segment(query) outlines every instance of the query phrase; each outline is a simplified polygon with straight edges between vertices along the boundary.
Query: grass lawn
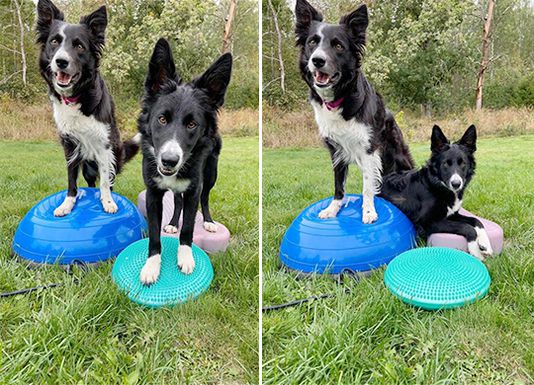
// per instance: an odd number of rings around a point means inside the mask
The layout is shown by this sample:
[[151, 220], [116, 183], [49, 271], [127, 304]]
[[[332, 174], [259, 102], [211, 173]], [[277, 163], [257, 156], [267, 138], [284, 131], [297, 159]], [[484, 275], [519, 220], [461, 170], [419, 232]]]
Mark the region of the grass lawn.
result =
[[[263, 305], [269, 305], [324, 293], [336, 293], [335, 297], [287, 309], [270, 312], [263, 315], [263, 379], [265, 384], [528, 384], [534, 383], [534, 171], [534, 135], [505, 138], [487, 138], [479, 140], [477, 156], [478, 170], [464, 200], [464, 208], [500, 223], [505, 233], [504, 253], [486, 262], [492, 278], [489, 294], [483, 300], [460, 309], [432, 312], [419, 310], [404, 304], [389, 293], [383, 284], [383, 269], [358, 283], [348, 279], [342, 287], [325, 276], [296, 280], [294, 274], [282, 271], [277, 263], [279, 245], [286, 228], [300, 211], [313, 202], [333, 194], [333, 179], [327, 150], [318, 148], [301, 149], [263, 150]], [[361, 193], [361, 175], [353, 166], [347, 185], [347, 192]], [[429, 157], [429, 144], [411, 146], [415, 157], [420, 164]]]
[[[87, 273], [77, 270], [70, 276], [58, 268], [30, 270], [10, 256], [11, 241], [18, 223], [27, 210], [43, 197], [66, 188], [65, 162], [61, 145], [51, 142], [0, 142], [0, 291], [4, 292], [58, 281], [62, 286], [26, 295], [0, 299], [0, 384], [106, 384], [238, 384], [257, 383], [258, 379], [258, 178], [258, 138], [226, 138], [220, 161], [219, 179], [212, 193], [211, 205], [214, 219], [227, 225], [233, 236], [227, 252], [211, 256], [215, 274], [211, 289], [195, 301], [172, 309], [150, 310], [134, 304], [117, 290], [110, 277], [112, 262], [107, 262]], [[140, 165], [141, 157], [137, 156], [117, 179], [115, 191], [136, 202], [137, 194], [144, 188]]]

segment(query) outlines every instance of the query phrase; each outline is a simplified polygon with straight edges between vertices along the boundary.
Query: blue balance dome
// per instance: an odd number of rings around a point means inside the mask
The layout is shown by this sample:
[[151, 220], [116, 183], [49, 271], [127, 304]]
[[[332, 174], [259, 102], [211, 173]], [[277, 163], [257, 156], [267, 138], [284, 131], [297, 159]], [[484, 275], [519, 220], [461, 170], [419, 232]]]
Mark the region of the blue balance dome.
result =
[[362, 224], [362, 195], [346, 195], [343, 205], [336, 218], [322, 219], [318, 217], [319, 212], [327, 207], [333, 198], [326, 198], [307, 207], [292, 223], [286, 232], [281, 244], [280, 251], [281, 262], [289, 268], [306, 273], [321, 273], [340, 274], [345, 268], [357, 272], [366, 272], [388, 263], [395, 257], [401, 253], [412, 248], [416, 245], [416, 232], [410, 220], [395, 206], [382, 198], [375, 198], [375, 207], [379, 218], [374, 224]]
[[15, 233], [13, 244], [13, 252], [22, 258], [38, 264], [51, 264], [94, 263], [103, 261], [116, 256], [128, 245], [142, 238], [146, 232], [147, 226], [145, 220], [138, 210], [136, 206], [123, 196], [112, 193], [114, 200], [118, 207], [118, 212], [114, 214], [104, 213], [100, 200], [100, 191], [96, 188], [79, 188], [76, 204], [71, 213], [63, 217], [54, 217], [53, 210], [62, 203], [66, 195], [66, 191], [62, 191], [45, 198], [32, 207], [20, 223]]

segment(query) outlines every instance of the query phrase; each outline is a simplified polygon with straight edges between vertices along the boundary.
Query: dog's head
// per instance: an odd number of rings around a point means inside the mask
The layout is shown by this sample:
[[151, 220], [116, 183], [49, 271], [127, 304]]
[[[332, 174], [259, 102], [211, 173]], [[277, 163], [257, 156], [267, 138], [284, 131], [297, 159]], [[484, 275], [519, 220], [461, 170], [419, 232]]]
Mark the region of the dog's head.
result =
[[476, 129], [473, 124], [467, 129], [460, 140], [451, 144], [442, 131], [436, 124], [433, 128], [431, 140], [431, 149], [432, 153], [430, 161], [430, 169], [434, 177], [438, 179], [440, 184], [455, 193], [463, 191], [474, 175], [475, 169], [475, 164], [474, 153], [476, 150]]
[[301, 48], [300, 61], [301, 74], [308, 85], [321, 95], [335, 94], [336, 89], [341, 88], [355, 78], [360, 67], [365, 45], [366, 30], [368, 25], [368, 14], [366, 5], [362, 5], [353, 12], [342, 17], [337, 25], [324, 23], [322, 15], [305, 0], [297, 0], [295, 9], [296, 19], [296, 25], [295, 29], [297, 45]]
[[139, 125], [144, 138], [148, 140], [157, 163], [157, 171], [164, 176], [171, 176], [176, 174], [187, 162], [197, 145], [202, 139], [214, 133], [216, 125], [217, 110], [223, 105], [225, 93], [231, 77], [232, 57], [229, 53], [223, 55], [217, 60], [199, 77], [188, 83], [183, 82], [176, 72], [171, 50], [168, 42], [164, 39], [160, 39], [156, 45], [149, 64], [149, 69], [145, 84], [145, 96]]
[[39, 0], [37, 7], [37, 41], [41, 47], [39, 62], [41, 73], [52, 89], [62, 96], [70, 97], [79, 94], [85, 85], [94, 79], [94, 75], [98, 67], [101, 54], [104, 45], [105, 31], [107, 24], [107, 15], [105, 6], [100, 7], [92, 13], [81, 18], [79, 24], [70, 24], [65, 22], [63, 13], [49, 0]]

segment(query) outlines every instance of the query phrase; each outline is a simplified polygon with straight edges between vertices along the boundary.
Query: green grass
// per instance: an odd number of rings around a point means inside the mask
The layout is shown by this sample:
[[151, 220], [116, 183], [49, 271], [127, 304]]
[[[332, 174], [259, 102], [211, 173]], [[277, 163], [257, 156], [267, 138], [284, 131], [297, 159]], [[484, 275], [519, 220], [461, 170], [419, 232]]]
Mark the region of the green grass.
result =
[[[391, 295], [383, 285], [383, 269], [357, 284], [349, 278], [342, 287], [326, 277], [315, 277], [297, 280], [293, 274], [280, 270], [277, 257], [280, 241], [287, 227], [299, 212], [314, 201], [333, 194], [333, 184], [327, 151], [323, 149], [263, 150], [263, 304], [268, 305], [324, 293], [335, 293], [335, 297], [312, 302], [301, 306], [267, 313], [263, 317], [263, 384], [529, 384], [534, 382], [534, 159], [534, 135], [510, 138], [492, 138], [479, 140], [477, 156], [478, 170], [464, 200], [464, 207], [501, 225], [505, 233], [504, 253], [486, 262], [493, 281], [487, 297], [475, 304], [454, 310], [427, 312], [406, 305]], [[361, 176], [353, 167], [347, 186], [348, 192], [357, 193], [361, 192]], [[429, 155], [428, 145], [413, 145], [413, 153], [421, 164]]]
[[[216, 273], [210, 290], [195, 301], [172, 309], [150, 310], [134, 304], [118, 291], [110, 277], [112, 262], [107, 262], [85, 274], [77, 269], [71, 277], [57, 267], [29, 270], [10, 255], [10, 247], [14, 232], [22, 216], [40, 199], [66, 187], [66, 174], [61, 145], [54, 143], [0, 142], [0, 288], [2, 292], [59, 281], [63, 286], [27, 295], [0, 299], [0, 384], [106, 384], [234, 384], [257, 383], [258, 374], [258, 157], [257, 138], [226, 138], [220, 161], [219, 179], [212, 193], [211, 205], [214, 218], [227, 225], [233, 236], [227, 252], [210, 256]], [[136, 202], [137, 195], [143, 188], [140, 164], [141, 156], [137, 156], [117, 179], [115, 191]]]

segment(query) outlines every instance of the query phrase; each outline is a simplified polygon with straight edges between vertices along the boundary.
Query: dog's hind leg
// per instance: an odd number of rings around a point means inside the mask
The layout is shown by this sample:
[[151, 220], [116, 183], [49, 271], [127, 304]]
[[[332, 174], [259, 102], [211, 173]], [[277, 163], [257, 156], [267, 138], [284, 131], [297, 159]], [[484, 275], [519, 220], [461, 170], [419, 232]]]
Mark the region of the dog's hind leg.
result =
[[380, 192], [381, 178], [381, 170], [382, 166], [381, 162], [381, 158], [377, 150], [373, 153], [362, 156], [361, 161], [361, 167], [363, 178], [363, 193], [362, 216], [362, 223], [369, 224], [375, 222], [378, 218], [374, 204], [374, 197]]
[[217, 232], [217, 226], [214, 222], [211, 216], [209, 205], [209, 197], [211, 189], [213, 188], [217, 179], [218, 167], [218, 154], [211, 154], [206, 160], [203, 177], [203, 185], [200, 200], [201, 208], [203, 216], [204, 221], [203, 225], [205, 230], [212, 232]]
[[84, 161], [82, 165], [82, 174], [88, 185], [88, 187], [96, 187], [96, 181], [98, 174], [98, 167], [95, 161]]
[[174, 195], [174, 211], [173, 216], [170, 221], [169, 224], [164, 227], [164, 230], [166, 233], [173, 234], [178, 232], [178, 228], [179, 220], [181, 213], [183, 205], [183, 198], [182, 193], [175, 192]]
[[348, 172], [348, 165], [336, 157], [336, 148], [326, 140], [326, 144], [331, 156], [333, 166], [334, 178], [334, 198], [327, 208], [323, 209], [318, 215], [320, 219], [332, 218], [336, 217], [341, 207], [341, 206], [345, 191], [345, 185]]
[[67, 215], [71, 212], [75, 205], [77, 192], [77, 177], [78, 177], [80, 161], [79, 162], [76, 146], [72, 141], [66, 139], [62, 139], [62, 143], [64, 148], [65, 156], [67, 163], [68, 187], [67, 195], [62, 203], [54, 211], [54, 215], [59, 217]]

